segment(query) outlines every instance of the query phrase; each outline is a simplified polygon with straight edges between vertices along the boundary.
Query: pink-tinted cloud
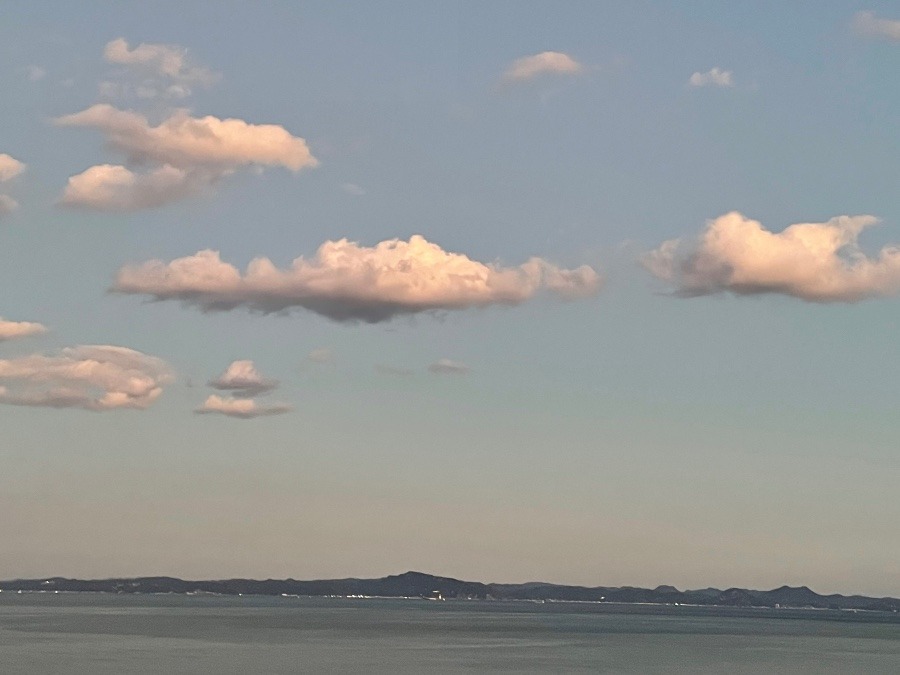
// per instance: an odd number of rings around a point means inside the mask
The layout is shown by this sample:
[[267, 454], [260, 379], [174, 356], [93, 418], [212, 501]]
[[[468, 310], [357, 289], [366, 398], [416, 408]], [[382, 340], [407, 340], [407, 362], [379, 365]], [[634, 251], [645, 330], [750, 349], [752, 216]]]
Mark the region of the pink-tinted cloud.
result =
[[39, 323], [22, 321], [18, 322], [5, 320], [0, 316], [0, 341], [4, 341], [41, 334], [47, 332], [47, 328]]
[[7, 154], [0, 154], [0, 182], [8, 181], [24, 172], [26, 165], [20, 161]]
[[900, 42], [900, 20], [879, 18], [871, 11], [862, 11], [855, 14], [852, 25], [857, 34], [865, 37], [885, 39], [894, 42]]
[[580, 63], [565, 53], [552, 51], [544, 52], [516, 59], [503, 74], [503, 79], [508, 82], [529, 80], [541, 75], [550, 74], [573, 75], [582, 72], [584, 68]]
[[463, 375], [470, 372], [469, 366], [463, 363], [444, 358], [443, 358], [429, 365], [428, 369], [431, 373], [438, 374]]
[[201, 407], [197, 408], [194, 412], [198, 414], [219, 414], [235, 418], [248, 419], [264, 416], [268, 416], [286, 413], [292, 410], [291, 406], [284, 404], [275, 404], [261, 407], [255, 400], [247, 398], [229, 398], [216, 395], [210, 395]]
[[294, 171], [315, 166], [319, 163], [312, 155], [304, 139], [292, 135], [280, 125], [268, 124], [252, 124], [239, 119], [221, 119], [211, 116], [199, 118], [191, 117], [186, 110], [179, 110], [156, 126], [152, 126], [146, 117], [136, 112], [120, 110], [107, 104], [96, 104], [81, 112], [57, 118], [55, 123], [60, 126], [85, 127], [99, 129], [106, 137], [110, 144], [136, 162], [155, 162], [181, 168], [194, 168], [201, 166], [231, 170], [245, 165], [281, 166]]
[[239, 360], [231, 363], [223, 374], [208, 383], [213, 388], [230, 391], [234, 394], [246, 397], [250, 397], [273, 390], [278, 387], [278, 381], [270, 378], [263, 377], [257, 370], [252, 360]]
[[221, 177], [218, 172], [201, 169], [185, 170], [167, 164], [145, 173], [135, 173], [123, 166], [105, 164], [91, 167], [82, 173], [69, 178], [67, 185], [58, 203], [65, 206], [115, 212], [127, 212], [156, 207], [205, 191]]
[[104, 58], [108, 63], [125, 66], [136, 78], [136, 84], [125, 83], [105, 82], [103, 86], [106, 94], [119, 95], [132, 91], [140, 98], [183, 98], [190, 95], [193, 86], [198, 85], [209, 87], [219, 79], [219, 75], [206, 68], [189, 62], [187, 49], [181, 46], [168, 44], [143, 43], [131, 48], [124, 38], [118, 38], [105, 45]]
[[561, 269], [537, 257], [515, 268], [473, 261], [463, 254], [450, 253], [416, 235], [408, 241], [388, 240], [369, 248], [344, 240], [324, 242], [313, 259], [297, 258], [288, 269], [279, 269], [267, 258], [254, 259], [243, 274], [231, 264], [222, 261], [217, 251], [206, 250], [168, 263], [156, 260], [119, 269], [112, 290], [122, 293], [150, 295], [159, 300], [175, 299], [209, 310], [224, 310], [242, 306], [264, 312], [276, 312], [298, 306], [338, 321], [382, 322], [398, 315], [496, 305], [518, 305], [543, 289], [568, 299], [596, 294], [601, 284], [600, 276], [587, 265], [573, 270]]
[[650, 272], [673, 285], [679, 294], [691, 296], [728, 291], [738, 294], [778, 293], [814, 302], [854, 302], [868, 297], [892, 295], [900, 292], [900, 247], [886, 246], [874, 256], [867, 256], [859, 247], [858, 238], [863, 229], [879, 222], [872, 216], [840, 216], [823, 223], [794, 224], [777, 233], [765, 229], [760, 223], [734, 211], [708, 222], [706, 229], [695, 242], [666, 241], [658, 248], [643, 255], [641, 261]]
[[103, 345], [66, 348], [53, 356], [35, 355], [0, 361], [0, 403], [16, 405], [64, 408], [73, 407], [96, 411], [103, 411], [122, 408], [143, 409], [151, 405], [163, 391], [163, 386], [173, 380], [170, 367], [162, 360], [128, 348]]

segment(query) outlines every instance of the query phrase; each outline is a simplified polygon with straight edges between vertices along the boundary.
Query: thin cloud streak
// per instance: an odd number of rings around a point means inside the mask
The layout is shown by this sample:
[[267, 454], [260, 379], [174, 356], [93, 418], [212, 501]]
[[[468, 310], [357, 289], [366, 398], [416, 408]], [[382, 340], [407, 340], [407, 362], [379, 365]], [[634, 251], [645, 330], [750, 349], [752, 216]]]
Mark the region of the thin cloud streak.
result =
[[197, 408], [194, 412], [201, 415], [210, 414], [217, 414], [242, 419], [253, 419], [259, 417], [283, 414], [291, 411], [292, 407], [286, 404], [275, 404], [267, 406], [259, 406], [255, 400], [246, 398], [227, 398], [216, 395], [210, 395], [201, 407]]

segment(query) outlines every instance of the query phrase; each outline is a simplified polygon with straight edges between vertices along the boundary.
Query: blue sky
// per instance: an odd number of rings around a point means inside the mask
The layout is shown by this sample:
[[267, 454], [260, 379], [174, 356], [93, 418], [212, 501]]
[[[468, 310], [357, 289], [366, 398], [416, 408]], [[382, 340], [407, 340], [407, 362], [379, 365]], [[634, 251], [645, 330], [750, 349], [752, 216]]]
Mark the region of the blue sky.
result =
[[[816, 590], [900, 594], [895, 340], [900, 279], [898, 180], [900, 17], [893, 3], [746, 4], [699, 2], [565, 3], [16, 3], [0, 27], [0, 179], [0, 318], [0, 510], [0, 576], [169, 574], [187, 577], [373, 577], [413, 569], [480, 580], [729, 587], [807, 583]], [[257, 256], [272, 262], [263, 274], [245, 272]], [[218, 250], [218, 267], [195, 254]], [[345, 239], [328, 258], [318, 247]]]

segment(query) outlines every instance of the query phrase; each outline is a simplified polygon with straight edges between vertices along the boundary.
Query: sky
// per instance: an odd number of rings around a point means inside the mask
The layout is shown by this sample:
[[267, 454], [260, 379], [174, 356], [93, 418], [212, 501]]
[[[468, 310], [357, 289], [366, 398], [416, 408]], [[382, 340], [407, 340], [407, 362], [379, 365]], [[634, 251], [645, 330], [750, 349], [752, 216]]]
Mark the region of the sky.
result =
[[694, 2], [303, 2], [11, 3], [0, 26], [0, 518], [0, 577], [169, 575], [191, 578], [375, 577], [411, 569], [480, 581], [696, 587], [808, 585], [816, 591], [900, 595], [897, 330], [900, 326], [900, 89], [900, 13], [892, 2]]

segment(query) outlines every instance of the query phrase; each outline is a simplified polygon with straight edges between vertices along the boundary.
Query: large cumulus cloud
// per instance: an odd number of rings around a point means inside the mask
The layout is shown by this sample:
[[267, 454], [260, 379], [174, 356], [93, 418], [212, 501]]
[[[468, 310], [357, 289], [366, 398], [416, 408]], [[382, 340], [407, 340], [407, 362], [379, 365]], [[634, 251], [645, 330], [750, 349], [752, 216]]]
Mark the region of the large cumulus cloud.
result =
[[226, 310], [242, 306], [264, 312], [276, 312], [297, 306], [338, 321], [381, 322], [403, 314], [494, 305], [518, 305], [544, 289], [567, 299], [596, 294], [601, 282], [599, 275], [587, 265], [570, 270], [560, 268], [538, 257], [514, 268], [474, 261], [462, 254], [447, 252], [418, 235], [408, 240], [388, 240], [368, 248], [345, 239], [325, 242], [312, 259], [296, 258], [288, 269], [280, 269], [267, 258], [255, 258], [244, 272], [221, 259], [217, 251], [207, 250], [168, 263], [158, 260], [123, 267], [117, 273], [112, 289], [120, 293], [149, 295], [159, 300], [175, 299], [208, 310]]
[[733, 211], [709, 221], [705, 230], [695, 241], [670, 240], [642, 256], [642, 264], [656, 276], [672, 284], [679, 294], [690, 296], [728, 291], [738, 294], [778, 293], [814, 302], [852, 302], [874, 296], [894, 295], [900, 290], [900, 247], [885, 246], [874, 256], [867, 255], [859, 248], [858, 237], [864, 229], [879, 221], [873, 216], [840, 216], [823, 223], [802, 223], [792, 225], [780, 232], [769, 231], [758, 222]]
[[53, 356], [36, 355], [0, 360], [0, 403], [17, 405], [65, 408], [71, 407], [97, 411], [103, 411], [122, 408], [146, 409], [162, 394], [163, 386], [172, 380], [171, 370], [163, 360], [128, 348], [108, 345], [68, 347]]

